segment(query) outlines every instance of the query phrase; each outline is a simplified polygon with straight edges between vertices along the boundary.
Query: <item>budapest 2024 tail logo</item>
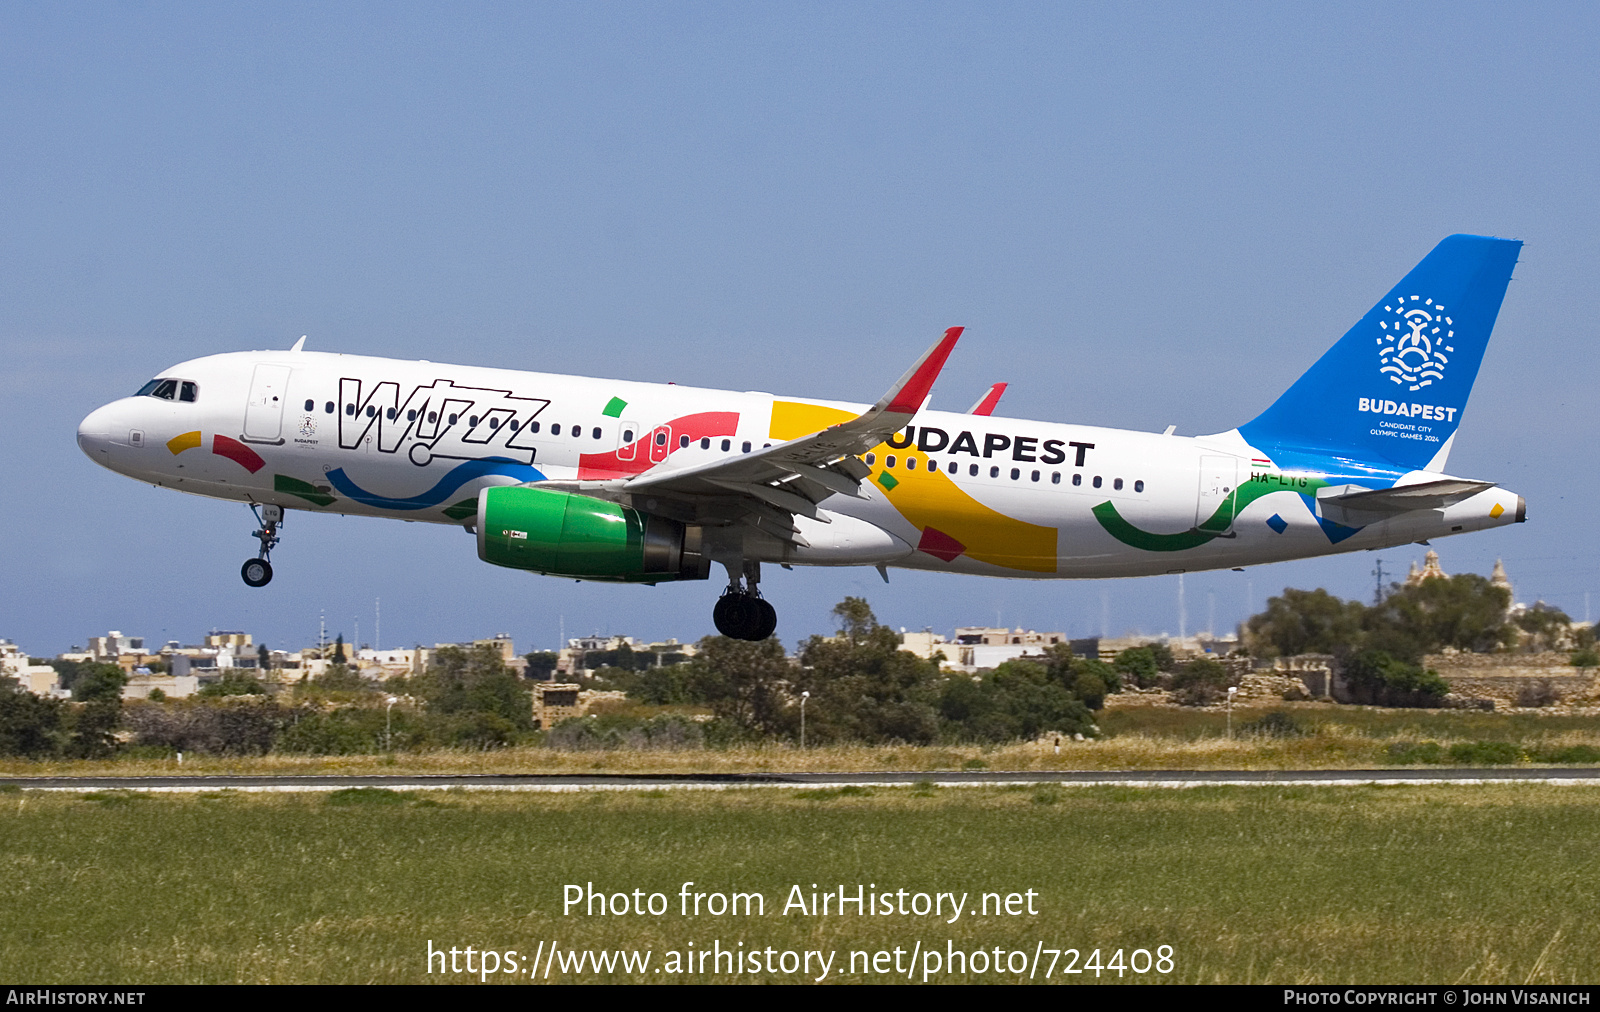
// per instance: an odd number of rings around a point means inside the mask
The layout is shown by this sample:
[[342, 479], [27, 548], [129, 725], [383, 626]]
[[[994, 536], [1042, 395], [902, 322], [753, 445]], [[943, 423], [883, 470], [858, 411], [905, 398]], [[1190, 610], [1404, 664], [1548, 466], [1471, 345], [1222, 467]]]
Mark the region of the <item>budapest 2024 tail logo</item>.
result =
[[1416, 391], [1443, 377], [1444, 370], [1454, 349], [1448, 342], [1454, 339], [1453, 320], [1445, 314], [1445, 306], [1412, 294], [1382, 308], [1394, 318], [1381, 320], [1379, 326], [1385, 332], [1378, 337], [1380, 373], [1387, 375], [1392, 382]]

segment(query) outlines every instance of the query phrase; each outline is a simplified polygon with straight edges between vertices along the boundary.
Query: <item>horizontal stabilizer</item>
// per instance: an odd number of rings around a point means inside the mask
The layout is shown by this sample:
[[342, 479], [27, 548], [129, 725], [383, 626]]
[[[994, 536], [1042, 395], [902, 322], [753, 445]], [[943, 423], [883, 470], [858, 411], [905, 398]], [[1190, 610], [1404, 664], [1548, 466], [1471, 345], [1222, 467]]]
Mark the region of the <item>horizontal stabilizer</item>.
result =
[[1390, 516], [1416, 510], [1442, 509], [1457, 504], [1495, 486], [1492, 482], [1447, 478], [1384, 489], [1368, 490], [1353, 486], [1325, 489], [1319, 493], [1317, 501], [1324, 518], [1348, 526], [1362, 526]]

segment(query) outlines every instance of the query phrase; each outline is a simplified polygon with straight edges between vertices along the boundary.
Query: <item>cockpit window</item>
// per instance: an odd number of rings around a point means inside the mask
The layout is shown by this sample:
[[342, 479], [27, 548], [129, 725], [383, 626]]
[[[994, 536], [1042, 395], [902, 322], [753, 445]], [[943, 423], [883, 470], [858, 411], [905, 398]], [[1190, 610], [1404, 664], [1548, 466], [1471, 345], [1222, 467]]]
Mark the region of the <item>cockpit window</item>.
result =
[[141, 388], [136, 396], [150, 396], [171, 401], [177, 398], [179, 381], [172, 379], [162, 379], [158, 378], [150, 381]]
[[170, 401], [179, 400], [186, 402], [193, 402], [197, 400], [198, 386], [193, 382], [167, 378], [158, 378], [150, 381], [140, 388], [135, 396], [150, 396]]

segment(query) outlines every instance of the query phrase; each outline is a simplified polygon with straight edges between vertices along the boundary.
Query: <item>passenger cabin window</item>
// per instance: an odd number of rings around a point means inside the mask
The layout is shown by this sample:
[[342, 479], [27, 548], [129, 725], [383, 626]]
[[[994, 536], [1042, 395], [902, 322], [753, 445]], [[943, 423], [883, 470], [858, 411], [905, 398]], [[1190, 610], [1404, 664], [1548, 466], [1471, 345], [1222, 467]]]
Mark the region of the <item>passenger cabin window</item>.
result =
[[330, 414], [334, 413], [335, 409], [335, 404], [331, 400], [325, 403], [324, 409], [325, 413]]
[[1144, 482], [1141, 480], [1136, 480], [1134, 487], [1135, 492], [1144, 492]]
[[179, 397], [180, 401], [194, 403], [197, 399], [197, 385], [189, 381], [183, 381], [181, 385], [181, 389]]
[[721, 450], [725, 452], [729, 451], [731, 448], [731, 440], [727, 439], [723, 439], [721, 442]]
[[701, 438], [701, 449], [706, 450], [710, 448], [711, 442], [709, 438]]
[[665, 446], [667, 439], [665, 432], [657, 432], [655, 435], [655, 444], [658, 446]]
[[680, 435], [679, 440], [679, 448], [688, 448], [690, 441], [690, 437], [687, 435]]
[[551, 427], [551, 435], [560, 435], [561, 431], [561, 427], [560, 423], [553, 423]]
[[592, 429], [592, 438], [599, 439], [602, 437], [602, 429], [597, 426]]
[[1120, 490], [1123, 488], [1124, 482], [1120, 477], [1113, 480], [1113, 486], [1114, 490]]
[[742, 452], [747, 453], [751, 452], [751, 443], [747, 441], [742, 443]]
[[314, 401], [308, 398], [305, 402], [304, 409], [306, 412], [310, 412], [314, 411]]
[[1102, 477], [1097, 475], [1093, 479], [1092, 486], [1099, 489], [1102, 485]]

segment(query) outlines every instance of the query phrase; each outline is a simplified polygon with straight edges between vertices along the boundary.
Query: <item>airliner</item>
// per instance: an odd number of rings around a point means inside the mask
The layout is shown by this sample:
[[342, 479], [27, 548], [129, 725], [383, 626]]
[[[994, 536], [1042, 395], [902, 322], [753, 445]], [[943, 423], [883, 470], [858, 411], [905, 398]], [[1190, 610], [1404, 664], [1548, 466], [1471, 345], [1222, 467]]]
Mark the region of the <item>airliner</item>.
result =
[[250, 505], [260, 548], [240, 571], [249, 586], [265, 587], [288, 510], [455, 524], [475, 536], [480, 560], [555, 577], [650, 584], [707, 579], [715, 563], [729, 579], [713, 608], [715, 628], [728, 637], [762, 641], [777, 628], [777, 612], [759, 591], [763, 563], [781, 565], [894, 567], [1025, 579], [1129, 577], [1231, 568], [1398, 545], [1525, 521], [1525, 500], [1491, 482], [1450, 476], [1446, 462], [1521, 246], [1520, 241], [1457, 234], [1442, 241], [1261, 415], [1229, 431], [1194, 437], [995, 416], [1001, 383], [967, 413], [931, 410], [929, 393], [963, 331], [953, 326], [872, 406], [807, 398], [308, 351], [303, 337], [288, 350], [224, 353], [180, 363], [82, 420], [76, 439], [90, 459], [120, 474], [161, 487]]

